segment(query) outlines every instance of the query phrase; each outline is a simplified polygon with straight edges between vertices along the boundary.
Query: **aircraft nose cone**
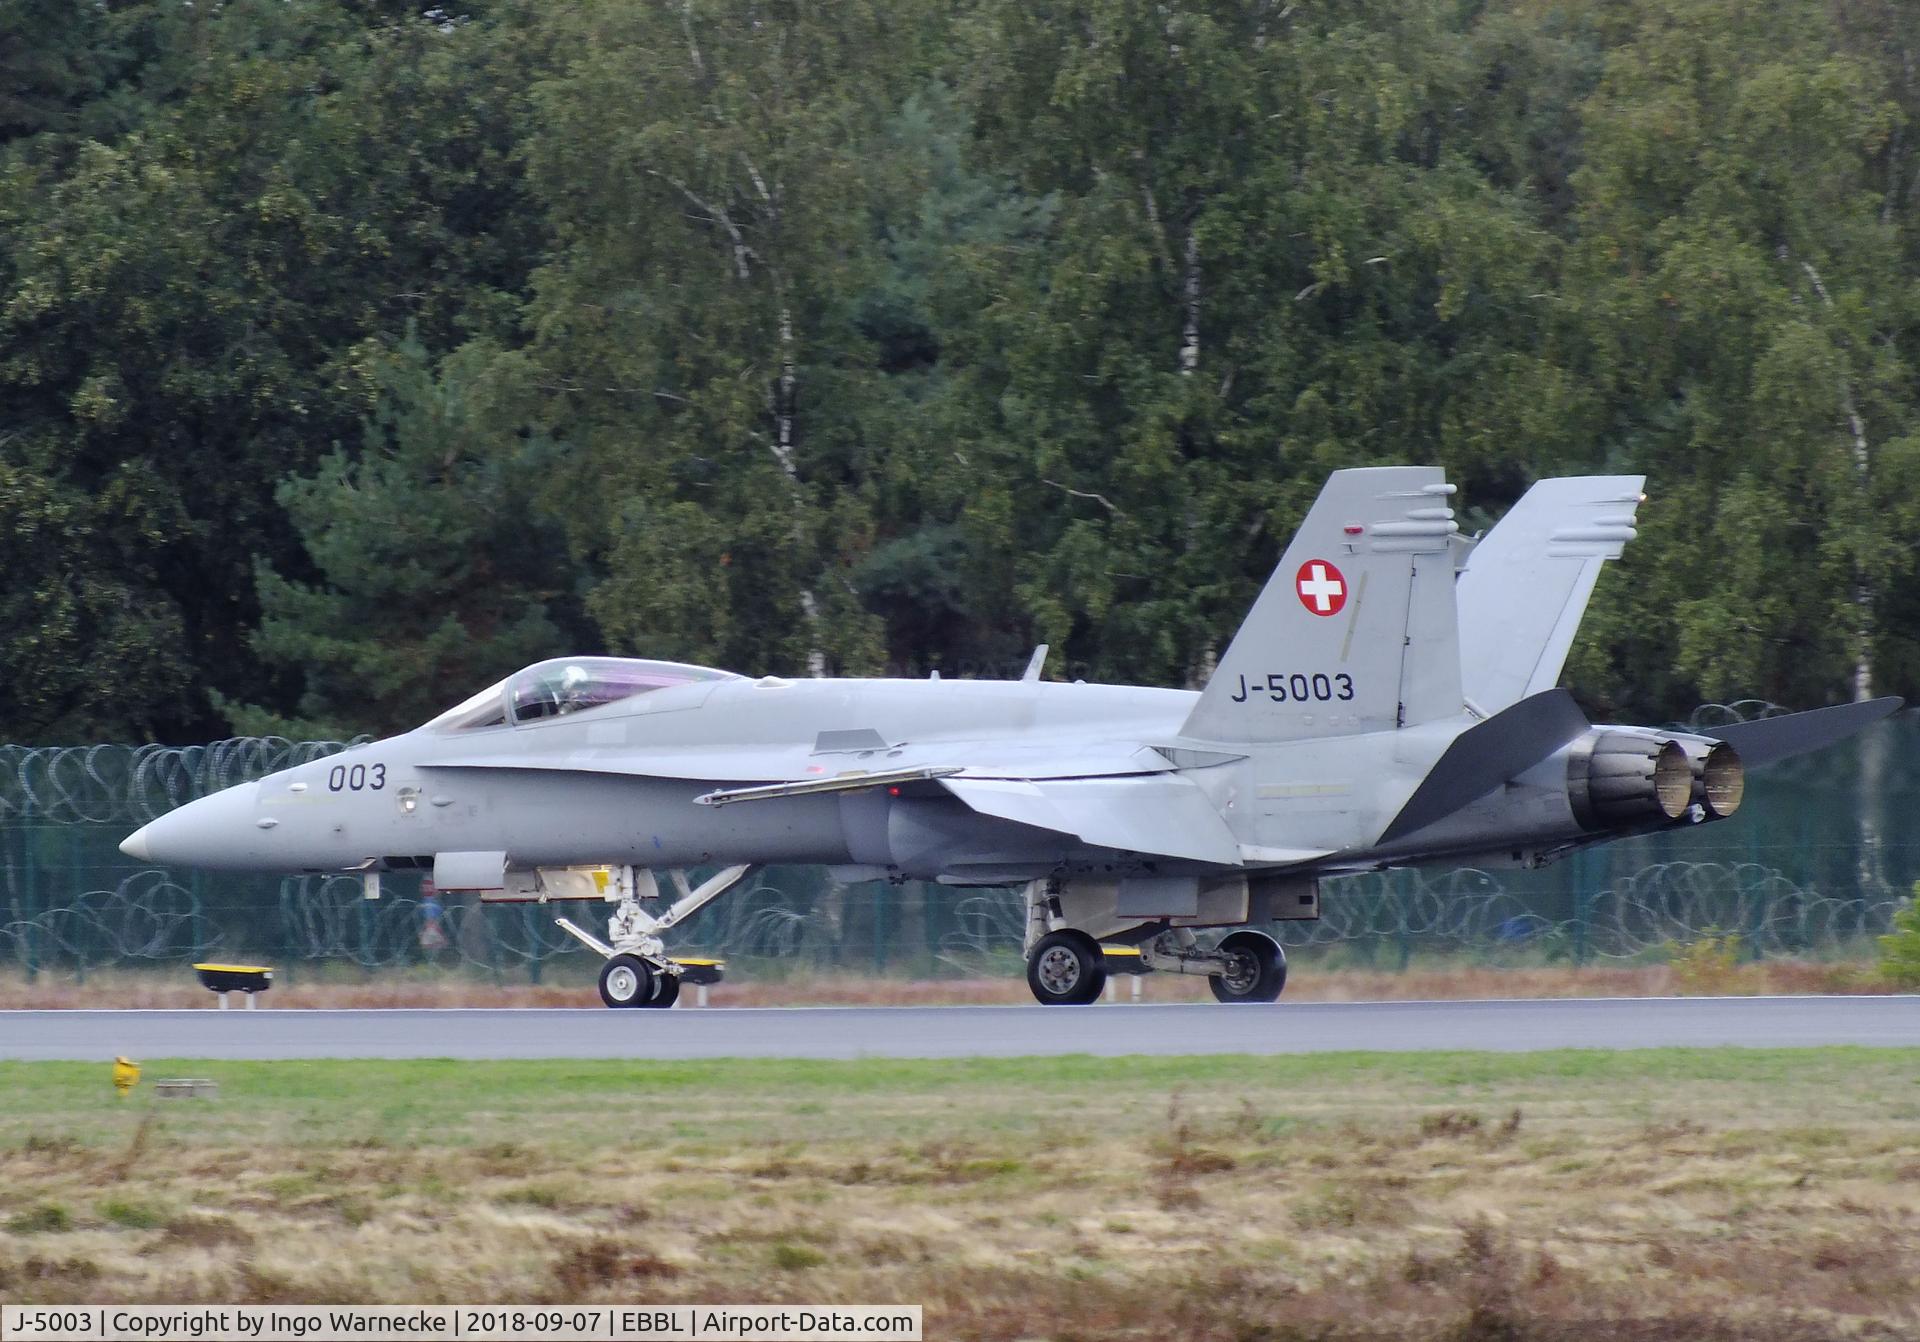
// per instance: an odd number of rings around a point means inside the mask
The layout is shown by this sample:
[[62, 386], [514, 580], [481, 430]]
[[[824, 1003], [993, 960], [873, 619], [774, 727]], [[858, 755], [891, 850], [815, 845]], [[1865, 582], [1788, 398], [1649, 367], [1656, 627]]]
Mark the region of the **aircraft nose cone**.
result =
[[122, 851], [136, 859], [164, 866], [220, 868], [246, 862], [262, 836], [256, 827], [255, 800], [259, 785], [248, 782], [189, 803], [148, 823], [121, 843]]
[[148, 845], [148, 835], [153, 825], [149, 824], [137, 830], [120, 843], [119, 848], [125, 855], [145, 863], [153, 860]]

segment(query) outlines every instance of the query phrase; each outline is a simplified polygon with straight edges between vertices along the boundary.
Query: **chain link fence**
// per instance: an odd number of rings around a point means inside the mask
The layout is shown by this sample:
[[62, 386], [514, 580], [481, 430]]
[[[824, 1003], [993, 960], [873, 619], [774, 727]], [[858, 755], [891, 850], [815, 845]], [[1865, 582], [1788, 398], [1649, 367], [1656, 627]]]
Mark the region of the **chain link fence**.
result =
[[[1905, 714], [1842, 746], [1753, 776], [1741, 813], [1726, 823], [1596, 846], [1542, 871], [1422, 868], [1328, 881], [1320, 921], [1278, 925], [1288, 947], [1364, 965], [1404, 968], [1415, 955], [1460, 954], [1491, 962], [1634, 962], [1707, 934], [1737, 933], [1754, 956], [1840, 957], [1867, 954], [1920, 873], [1920, 853], [1907, 822], [1920, 798], [1920, 722]], [[262, 878], [153, 870], [119, 854], [117, 843], [136, 826], [205, 793], [345, 749], [345, 743], [239, 739], [198, 747], [0, 747], [0, 965], [30, 977], [210, 958], [260, 960], [291, 970], [337, 964], [369, 971], [427, 964], [535, 981], [557, 960], [591, 958], [552, 923], [553, 909], [421, 892], [416, 875], [389, 873], [379, 902], [364, 901], [357, 877]], [[818, 868], [766, 868], [675, 932], [674, 949], [811, 969], [925, 977], [1005, 970], [1018, 956], [1025, 916], [1018, 890], [953, 890], [935, 885], [835, 884]], [[1771, 710], [1770, 705], [1703, 706], [1686, 725], [1697, 730]]]

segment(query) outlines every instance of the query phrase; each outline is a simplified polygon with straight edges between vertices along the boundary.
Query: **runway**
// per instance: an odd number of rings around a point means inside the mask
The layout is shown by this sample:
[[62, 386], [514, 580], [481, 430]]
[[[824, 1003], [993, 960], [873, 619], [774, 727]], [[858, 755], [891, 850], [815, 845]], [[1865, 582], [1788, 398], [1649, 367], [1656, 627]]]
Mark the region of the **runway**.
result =
[[458, 1058], [805, 1059], [1274, 1054], [1337, 1051], [1612, 1049], [1724, 1046], [1763, 1047], [1838, 1045], [1920, 1047], [1920, 996], [1609, 999], [1286, 1004], [1254, 1006], [1136, 1004], [1087, 1007], [967, 1007], [612, 1010], [605, 1009], [0, 1011], [0, 1060], [100, 1060], [123, 1054], [140, 1059]]

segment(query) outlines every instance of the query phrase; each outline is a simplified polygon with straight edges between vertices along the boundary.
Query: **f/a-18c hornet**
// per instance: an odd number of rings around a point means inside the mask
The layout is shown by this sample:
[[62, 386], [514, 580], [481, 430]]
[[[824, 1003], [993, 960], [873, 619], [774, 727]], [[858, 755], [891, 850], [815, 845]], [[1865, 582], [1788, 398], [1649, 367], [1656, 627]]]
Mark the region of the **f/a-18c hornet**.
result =
[[[372, 896], [383, 871], [429, 869], [438, 888], [512, 900], [600, 899], [614, 906], [605, 941], [562, 918], [559, 925], [604, 958], [599, 992], [609, 1007], [665, 1006], [710, 966], [669, 956], [664, 935], [762, 863], [827, 864], [844, 878], [1026, 888], [1028, 983], [1042, 1004], [1088, 1004], [1103, 989], [1109, 949], [1154, 971], [1204, 976], [1223, 1003], [1273, 1002], [1285, 986], [1286, 960], [1271, 923], [1319, 916], [1321, 877], [1423, 863], [1536, 866], [1609, 838], [1726, 819], [1741, 805], [1745, 769], [1830, 744], [1897, 710], [1891, 698], [1718, 727], [1712, 735], [1591, 723], [1556, 680], [1601, 565], [1632, 537], [1640, 476], [1542, 481], [1476, 549], [1460, 539], [1440, 469], [1386, 466], [1333, 473], [1203, 691], [1042, 682], [1043, 648], [1021, 681], [757, 678], [671, 662], [581, 656], [534, 664], [412, 731], [230, 788], [154, 820], [122, 844], [141, 861], [225, 869], [361, 873]], [[666, 874], [677, 898], [663, 906], [655, 873]], [[696, 886], [688, 870], [719, 868]]]

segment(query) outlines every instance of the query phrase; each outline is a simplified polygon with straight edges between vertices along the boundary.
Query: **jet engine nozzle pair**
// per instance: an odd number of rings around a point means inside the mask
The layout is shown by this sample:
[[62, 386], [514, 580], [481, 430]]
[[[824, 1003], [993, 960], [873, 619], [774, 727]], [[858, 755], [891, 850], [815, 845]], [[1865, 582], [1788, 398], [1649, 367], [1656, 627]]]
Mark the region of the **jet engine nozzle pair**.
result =
[[1691, 806], [1700, 805], [1708, 818], [1721, 819], [1735, 814], [1744, 796], [1744, 766], [1732, 745], [1702, 737], [1668, 737], [1633, 731], [1601, 729], [1576, 746], [1569, 756], [1568, 793], [1577, 820], [1588, 830], [1609, 830], [1679, 820]]

